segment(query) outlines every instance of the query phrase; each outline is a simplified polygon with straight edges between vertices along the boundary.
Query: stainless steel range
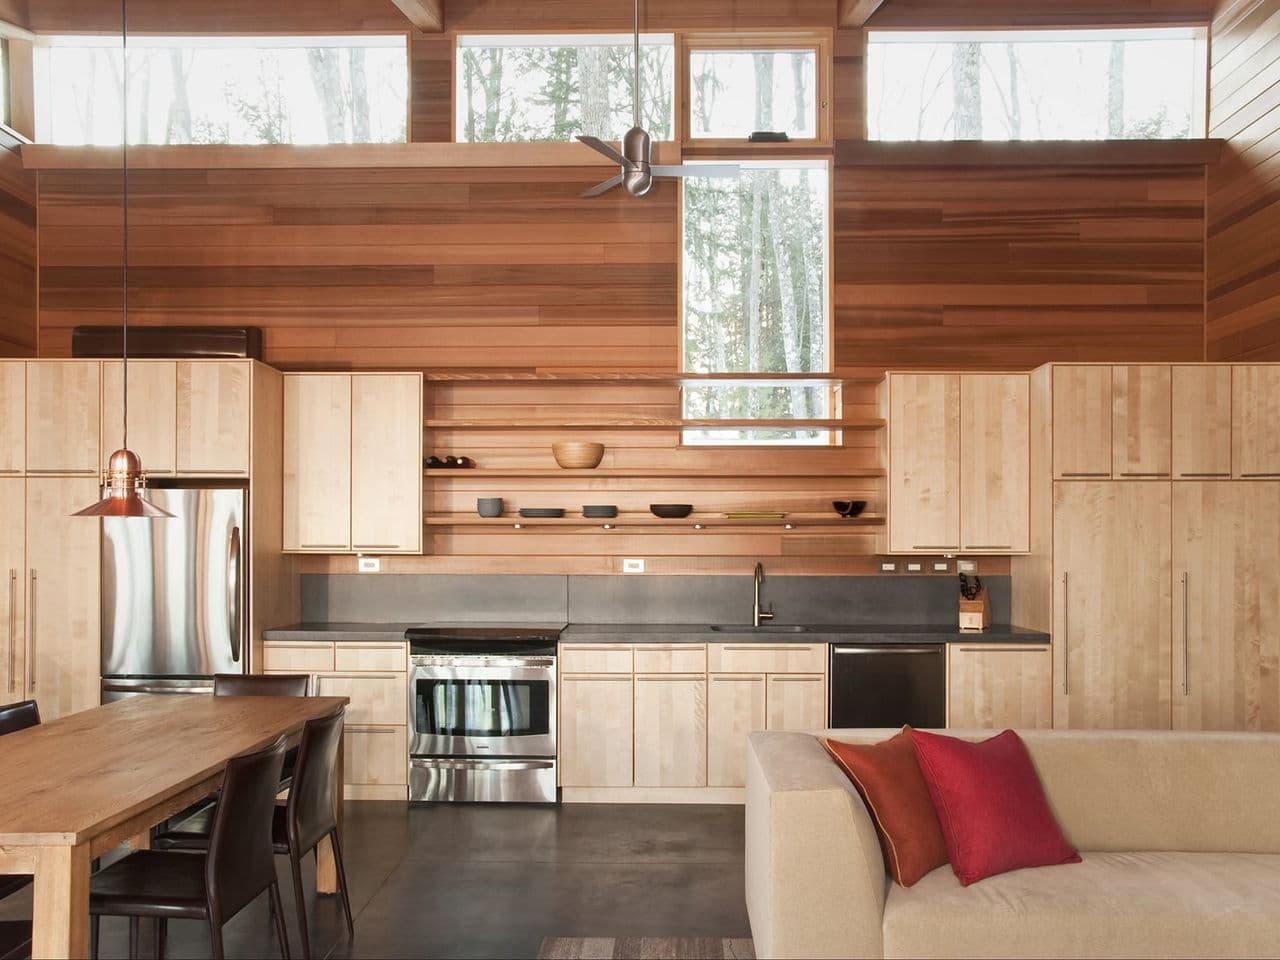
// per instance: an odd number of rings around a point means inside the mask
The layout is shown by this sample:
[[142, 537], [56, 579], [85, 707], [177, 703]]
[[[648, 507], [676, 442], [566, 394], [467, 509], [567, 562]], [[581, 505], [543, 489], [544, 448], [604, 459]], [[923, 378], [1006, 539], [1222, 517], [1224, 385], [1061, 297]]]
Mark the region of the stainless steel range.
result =
[[439, 801], [556, 803], [556, 645], [563, 626], [522, 628], [482, 625], [414, 627], [405, 632], [411, 648], [410, 691], [410, 801]]

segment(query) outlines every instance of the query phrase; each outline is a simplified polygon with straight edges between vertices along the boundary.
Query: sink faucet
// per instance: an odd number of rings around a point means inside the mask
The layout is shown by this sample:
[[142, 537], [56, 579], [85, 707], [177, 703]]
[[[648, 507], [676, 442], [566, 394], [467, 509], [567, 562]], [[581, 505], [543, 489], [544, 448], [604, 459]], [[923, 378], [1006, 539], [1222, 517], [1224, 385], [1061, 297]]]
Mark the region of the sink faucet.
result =
[[753, 621], [753, 626], [760, 627], [763, 621], [774, 619], [774, 614], [771, 610], [762, 610], [761, 603], [761, 587], [765, 578], [763, 564], [759, 562], [755, 565], [754, 576]]

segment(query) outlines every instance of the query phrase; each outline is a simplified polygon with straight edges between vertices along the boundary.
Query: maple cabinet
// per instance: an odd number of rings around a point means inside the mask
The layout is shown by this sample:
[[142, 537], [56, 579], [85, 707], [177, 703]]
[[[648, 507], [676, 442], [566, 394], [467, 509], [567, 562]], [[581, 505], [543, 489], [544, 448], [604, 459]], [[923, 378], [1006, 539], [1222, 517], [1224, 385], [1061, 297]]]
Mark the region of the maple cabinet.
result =
[[26, 472], [30, 475], [73, 475], [98, 477], [102, 466], [99, 443], [101, 383], [101, 363], [95, 360], [68, 360], [64, 361], [31, 361], [26, 364]]
[[634, 713], [637, 720], [634, 749], [635, 785], [642, 787], [702, 787], [707, 783], [706, 745], [707, 729], [707, 679], [705, 674], [689, 675], [674, 674], [666, 675], [638, 674], [634, 678]]
[[1112, 471], [1116, 479], [1157, 479], [1170, 477], [1172, 473], [1172, 407], [1171, 368], [1167, 365], [1115, 366], [1112, 371]]
[[[141, 457], [147, 476], [171, 476], [176, 473], [177, 425], [177, 362], [162, 360], [130, 361], [128, 368], [129, 392], [132, 401], [128, 413], [128, 447]], [[122, 415], [124, 378], [123, 363], [108, 360], [102, 364], [102, 385], [101, 435], [104, 458], [125, 445]]]
[[1232, 474], [1232, 367], [1228, 365], [1177, 365], [1172, 368], [1171, 381], [1172, 403], [1172, 472], [1175, 479], [1230, 478]]
[[25, 471], [26, 439], [26, 364], [22, 361], [0, 361], [0, 475], [20, 475]]
[[1241, 479], [1280, 478], [1280, 430], [1276, 426], [1280, 421], [1280, 364], [1247, 364], [1233, 366], [1232, 437], [1232, 475]]
[[959, 729], [1025, 729], [1048, 728], [1052, 726], [1052, 651], [1050, 645], [976, 644], [949, 644], [947, 651], [948, 685], [948, 726]]
[[1106, 365], [1069, 365], [1052, 367], [1053, 473], [1054, 479], [1092, 479], [1109, 478], [1112, 474], [1112, 427], [1113, 411], [1111, 367]]
[[633, 678], [629, 672], [624, 674], [598, 674], [564, 675], [560, 676], [558, 704], [560, 719], [558, 737], [560, 783], [565, 787], [631, 787], [634, 783], [634, 721]]
[[251, 403], [253, 379], [253, 363], [247, 360], [185, 360], [176, 362], [176, 473], [187, 476], [248, 477], [250, 469]]
[[961, 549], [964, 553], [1020, 553], [1029, 550], [1030, 529], [1029, 504], [1030, 383], [1025, 374], [967, 374], [961, 377], [960, 519]]

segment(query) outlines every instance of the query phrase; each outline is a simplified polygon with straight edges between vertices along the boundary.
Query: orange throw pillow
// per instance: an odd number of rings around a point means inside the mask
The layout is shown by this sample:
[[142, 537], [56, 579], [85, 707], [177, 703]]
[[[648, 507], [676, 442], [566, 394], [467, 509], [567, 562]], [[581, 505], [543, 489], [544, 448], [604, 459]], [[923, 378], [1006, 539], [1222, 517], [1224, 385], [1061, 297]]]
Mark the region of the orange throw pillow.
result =
[[820, 738], [828, 752], [854, 783], [873, 817], [885, 859], [894, 880], [904, 887], [910, 887], [927, 873], [948, 863], [947, 847], [933, 801], [919, 765], [910, 727], [905, 728], [887, 741], [872, 745], [854, 744]]

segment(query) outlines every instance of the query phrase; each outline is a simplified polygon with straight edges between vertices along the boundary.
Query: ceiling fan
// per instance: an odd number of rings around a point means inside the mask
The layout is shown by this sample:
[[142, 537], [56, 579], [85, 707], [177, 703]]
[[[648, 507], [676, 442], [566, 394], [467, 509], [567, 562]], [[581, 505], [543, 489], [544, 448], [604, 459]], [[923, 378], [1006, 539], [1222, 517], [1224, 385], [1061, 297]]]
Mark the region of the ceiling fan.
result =
[[737, 164], [652, 165], [652, 144], [650, 134], [641, 127], [640, 106], [640, 78], [641, 64], [639, 10], [639, 0], [634, 0], [633, 63], [632, 89], [633, 97], [633, 126], [623, 137], [620, 152], [599, 138], [588, 135], [576, 136], [579, 141], [619, 164], [621, 172], [583, 192], [582, 197], [595, 197], [621, 185], [632, 196], [641, 197], [648, 193], [655, 177], [703, 177], [734, 178], [740, 175], [740, 168]]

